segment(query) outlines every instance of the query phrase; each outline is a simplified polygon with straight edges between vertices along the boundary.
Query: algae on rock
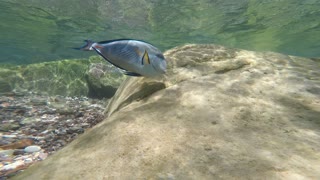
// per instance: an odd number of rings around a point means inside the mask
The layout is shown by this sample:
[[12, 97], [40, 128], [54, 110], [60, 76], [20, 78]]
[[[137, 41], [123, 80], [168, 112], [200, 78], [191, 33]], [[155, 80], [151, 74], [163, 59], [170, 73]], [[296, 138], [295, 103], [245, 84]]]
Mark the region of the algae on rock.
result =
[[21, 88], [30, 90], [41, 93], [45, 92], [49, 94], [54, 94], [72, 96], [79, 96], [84, 95], [88, 93], [88, 87], [86, 83], [85, 77], [85, 73], [89, 64], [88, 60], [64, 60], [62, 61], [58, 61], [42, 63], [27, 65], [20, 71], [25, 83], [21, 87]]
[[[97, 98], [110, 97], [114, 94], [116, 89], [125, 77], [113, 67], [99, 57], [94, 56], [89, 58], [89, 60], [83, 59], [64, 60], [58, 61], [39, 63], [27, 65], [15, 66], [0, 66], [0, 93], [6, 93], [11, 91], [22, 92], [31, 91], [37, 93], [52, 95], [77, 96], [89, 96]], [[99, 71], [100, 75], [95, 76]], [[96, 67], [104, 67], [99, 69]]]
[[86, 74], [86, 78], [88, 83], [89, 88], [88, 97], [102, 98], [104, 97], [109, 98], [113, 96], [120, 84], [125, 78], [125, 76], [121, 73], [119, 69], [108, 63], [105, 63], [103, 59], [99, 56], [94, 56], [89, 58], [90, 63], [89, 68]]

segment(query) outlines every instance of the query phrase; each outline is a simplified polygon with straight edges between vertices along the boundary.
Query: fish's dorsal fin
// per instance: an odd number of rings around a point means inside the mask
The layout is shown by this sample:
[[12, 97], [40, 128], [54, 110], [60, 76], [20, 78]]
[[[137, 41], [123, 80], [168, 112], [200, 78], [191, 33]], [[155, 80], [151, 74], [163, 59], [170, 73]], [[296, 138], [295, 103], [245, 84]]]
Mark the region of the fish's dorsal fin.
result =
[[150, 59], [147, 51], [145, 49], [145, 52], [142, 58], [142, 65], [150, 64]]

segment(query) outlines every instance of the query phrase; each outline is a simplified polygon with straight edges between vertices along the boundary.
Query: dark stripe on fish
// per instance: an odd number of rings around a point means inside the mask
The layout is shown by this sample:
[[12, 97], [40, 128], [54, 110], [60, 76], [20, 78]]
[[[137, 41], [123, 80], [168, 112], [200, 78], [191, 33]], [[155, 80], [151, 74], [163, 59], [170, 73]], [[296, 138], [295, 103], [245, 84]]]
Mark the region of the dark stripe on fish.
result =
[[142, 40], [130, 39], [116, 39], [112, 40], [109, 40], [97, 42], [100, 44], [106, 44], [114, 42], [123, 41], [135, 41], [142, 42], [153, 46], [155, 45], [151, 44], [148, 42]]
[[93, 49], [107, 61], [113, 65], [121, 69], [126, 71], [126, 70], [113, 63], [109, 60], [101, 53], [94, 47], [92, 46]]

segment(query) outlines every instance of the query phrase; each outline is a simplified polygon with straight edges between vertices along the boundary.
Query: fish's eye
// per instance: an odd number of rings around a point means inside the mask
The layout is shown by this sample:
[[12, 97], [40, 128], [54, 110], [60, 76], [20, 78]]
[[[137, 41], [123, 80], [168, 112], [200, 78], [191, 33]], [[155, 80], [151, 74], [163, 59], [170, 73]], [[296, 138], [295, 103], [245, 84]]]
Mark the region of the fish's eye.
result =
[[156, 54], [157, 57], [163, 59], [164, 59], [164, 56], [161, 54]]

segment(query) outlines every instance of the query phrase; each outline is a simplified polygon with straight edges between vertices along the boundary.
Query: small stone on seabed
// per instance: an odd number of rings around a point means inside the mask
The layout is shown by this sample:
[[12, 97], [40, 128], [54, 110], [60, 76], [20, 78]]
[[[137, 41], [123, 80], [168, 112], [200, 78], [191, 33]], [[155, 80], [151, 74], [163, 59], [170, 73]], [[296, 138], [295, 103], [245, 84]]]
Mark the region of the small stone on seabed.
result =
[[2, 138], [17, 138], [17, 135], [2, 135]]
[[16, 149], [15, 151], [14, 149], [13, 155], [21, 155], [25, 153], [25, 151], [21, 149]]
[[43, 153], [41, 152], [38, 157], [40, 160], [43, 160], [47, 158], [48, 157], [48, 153]]
[[15, 150], [0, 150], [0, 157], [4, 157], [13, 155], [14, 151]]
[[1, 168], [0, 171], [5, 171], [17, 168], [18, 167], [24, 165], [24, 161], [20, 160], [21, 161], [17, 161], [11, 164], [6, 165]]
[[24, 151], [28, 153], [37, 152], [41, 150], [41, 147], [37, 146], [29, 146], [25, 148]]
[[32, 158], [27, 158], [23, 161], [26, 163], [32, 163], [33, 162]]

